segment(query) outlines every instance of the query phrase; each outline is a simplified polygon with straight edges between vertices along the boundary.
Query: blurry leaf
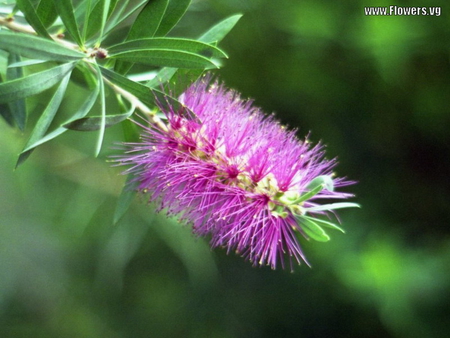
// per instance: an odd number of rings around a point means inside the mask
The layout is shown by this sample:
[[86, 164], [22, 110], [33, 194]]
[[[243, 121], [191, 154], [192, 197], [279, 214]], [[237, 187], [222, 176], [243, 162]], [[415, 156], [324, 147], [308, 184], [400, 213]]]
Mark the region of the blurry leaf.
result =
[[187, 10], [190, 4], [191, 0], [170, 0], [163, 17], [160, 23], [159, 27], [154, 36], [163, 36], [167, 35], [170, 31], [179, 21]]
[[[12, 127], [13, 127], [15, 122], [14, 119], [14, 118], [10, 110], [10, 108], [8, 104], [4, 103], [5, 104], [0, 104], [0, 114], [8, 124]], [[2, 78], [0, 75], [0, 85], [2, 82]]]
[[175, 75], [178, 70], [178, 68], [167, 67], [163, 67], [156, 75], [154, 78], [145, 83], [145, 86], [152, 87], [150, 88], [158, 87], [167, 82]]
[[14, 126], [14, 118], [12, 114], [8, 105], [9, 104], [0, 104], [0, 114], [8, 124], [12, 127]]
[[77, 64], [77, 66], [73, 71], [71, 77], [71, 81], [77, 84], [90, 91], [94, 90], [98, 90], [97, 81], [97, 80], [92, 71], [89, 67], [86, 62], [82, 62]]
[[211, 28], [201, 36], [198, 40], [203, 42], [210, 43], [218, 42], [222, 40], [236, 24], [242, 16], [241, 14], [238, 14], [225, 19]]
[[141, 39], [150, 37], [154, 36], [162, 20], [167, 7], [170, 0], [150, 0], [143, 8], [134, 22], [127, 36], [126, 40], [130, 40]]
[[[108, 12], [108, 19], [114, 11], [119, 0], [110, 0], [110, 4]], [[123, 0], [121, 0], [121, 4], [123, 1], [123, 3], [127, 3], [129, 1]]]
[[15, 62], [8, 65], [8, 68], [23, 67], [31, 65], [40, 64], [48, 61], [46, 60], [36, 60], [30, 59], [32, 60], [27, 60], [23, 61]]
[[72, 4], [72, 0], [63, 0], [65, 1], [58, 0], [54, 0], [54, 4], [59, 15], [67, 30], [74, 40], [80, 47], [84, 45], [80, 33], [75, 17], [74, 13], [74, 9]]
[[125, 61], [156, 66], [164, 66], [180, 68], [200, 68], [211, 67], [218, 68], [218, 66], [210, 59], [194, 53], [175, 50], [151, 49], [146, 50], [134, 50], [115, 54], [110, 56], [112, 58]]
[[[38, 120], [24, 149], [28, 149], [30, 145], [35, 143], [43, 137], [51, 123], [61, 103], [65, 93], [70, 77], [70, 73], [68, 73], [62, 80], [58, 88], [52, 97], [50, 101]], [[33, 149], [22, 151], [16, 164], [16, 168], [26, 160], [30, 155]]]
[[172, 96], [177, 97], [183, 93], [189, 86], [200, 78], [205, 71], [202, 69], [178, 69], [176, 73], [172, 76], [168, 82], [167, 89], [171, 94]]
[[99, 154], [102, 146], [104, 136], [104, 132], [106, 127], [106, 111], [105, 90], [104, 83], [99, 66], [96, 64], [94, 64], [96, 71], [98, 81], [99, 89], [100, 101], [101, 111], [101, 115], [98, 122], [98, 129], [99, 131], [95, 153], [96, 158]]
[[107, 50], [112, 57], [117, 54], [127, 52], [131, 53], [133, 52], [154, 50], [157, 51], [166, 51], [187, 52], [209, 57], [215, 56], [216, 57], [227, 57], [227, 55], [220, 49], [212, 45], [194, 40], [181, 38], [146, 38], [133, 41], [128, 41], [112, 46]]
[[120, 1], [118, 6], [111, 15], [109, 22], [106, 24], [105, 29], [105, 35], [109, 34], [111, 30], [112, 30], [121, 23], [125, 20], [136, 11], [146, 2], [149, 0], [142, 0], [128, 10], [126, 10], [127, 6], [130, 1]]
[[44, 27], [48, 28], [49, 27], [55, 22], [58, 16], [53, 0], [40, 0], [39, 4], [36, 11], [38, 16], [40, 19]]
[[[8, 102], [9, 110], [13, 117], [15, 122], [19, 128], [19, 129], [23, 131], [25, 127], [26, 121], [26, 108], [25, 99], [22, 98], [17, 100]], [[19, 68], [7, 68], [7, 79], [11, 81], [12, 80], [18, 79], [23, 76], [23, 72], [22, 68], [18, 67]], [[8, 57], [8, 64], [20, 62], [20, 56], [11, 52]]]
[[43, 23], [39, 17], [35, 9], [35, 8], [30, 0], [17, 0], [16, 3], [21, 12], [23, 13], [27, 21], [39, 35], [48, 39], [52, 39], [51, 38], [45, 27]]
[[52, 40], [51, 41], [40, 37], [19, 33], [13, 33], [6, 31], [0, 31], [0, 36], [1, 48], [12, 53], [15, 53], [28, 58], [35, 59], [59, 61], [64, 62], [78, 60], [84, 58], [85, 54], [65, 47], [58, 43]]
[[341, 228], [335, 224], [331, 222], [320, 219], [302, 215], [303, 216], [298, 216], [300, 217], [308, 220], [313, 221], [320, 224], [321, 226], [326, 227], [337, 230], [343, 233], [345, 233], [345, 231]]
[[[141, 11], [131, 27], [126, 40], [132, 40], [153, 37], [155, 33], [158, 28], [168, 4], [168, 0], [154, 0], [148, 2]], [[128, 62], [122, 61], [118, 61], [115, 66], [115, 70], [121, 74], [126, 74], [132, 66], [133, 64]]]
[[16, 100], [37, 94], [51, 87], [57, 83], [69, 72], [73, 69], [75, 63], [67, 63], [56, 67], [11, 81], [0, 84], [0, 103], [12, 101]]
[[103, 9], [100, 23], [99, 38], [96, 44], [96, 46], [100, 46], [103, 36], [105, 26], [109, 11], [110, 4], [110, 0], [102, 0], [103, 5]]
[[132, 81], [123, 76], [105, 68], [100, 67], [102, 74], [112, 82], [133, 95], [137, 98], [149, 108], [159, 105], [169, 109], [169, 108], [181, 116], [194, 121], [199, 121], [198, 117], [188, 108], [171, 96], [156, 89], [151, 89], [141, 84]]
[[320, 186], [323, 189], [325, 189], [329, 191], [333, 191], [334, 189], [334, 183], [332, 179], [329, 175], [324, 175], [314, 178], [306, 187], [306, 189], [311, 190], [312, 190]]
[[312, 212], [318, 211], [335, 210], [333, 209], [347, 208], [356, 207], [360, 208], [360, 205], [356, 203], [348, 202], [342, 202], [340, 203], [336, 203], [321, 205], [313, 207], [307, 208], [305, 208], [305, 211], [309, 212], [314, 211]]
[[323, 190], [323, 186], [320, 184], [316, 186], [311, 190], [307, 192], [302, 195], [297, 199], [291, 202], [291, 204], [298, 204], [303, 202], [309, 199], [317, 194], [322, 190]]
[[118, 199], [114, 213], [113, 223], [116, 224], [123, 216], [129, 208], [133, 200], [137, 193], [137, 190], [139, 186], [139, 181], [133, 179], [136, 177], [132, 174], [128, 174], [126, 181]]
[[137, 123], [135, 123], [128, 119], [129, 120], [126, 120], [121, 124], [125, 141], [128, 142], [138, 142], [140, 137], [140, 130], [136, 124]]
[[88, 22], [86, 23], [87, 27], [85, 32], [84, 39], [91, 37], [97, 33], [99, 33], [98, 40], [96, 44], [97, 48], [100, 45], [103, 35], [105, 24], [108, 16], [110, 4], [110, 0], [98, 0], [92, 10], [89, 14]]
[[[85, 101], [77, 111], [69, 118], [71, 119], [61, 124], [64, 125], [70, 123], [75, 120], [82, 118], [87, 115], [95, 103], [99, 92], [99, 86], [95, 86], [90, 92], [89, 96], [87, 97]], [[29, 150], [38, 146], [50, 140], [55, 138], [63, 133], [68, 130], [68, 129], [63, 126], [60, 126], [37, 141], [28, 145], [24, 150], [25, 151]]]
[[317, 241], [326, 242], [330, 240], [330, 238], [322, 228], [313, 221], [311, 219], [307, 219], [302, 217], [298, 217], [297, 220], [301, 228], [308, 237]]
[[132, 113], [128, 112], [121, 114], [113, 115], [97, 116], [87, 117], [75, 120], [64, 125], [64, 127], [71, 130], [84, 131], [92, 131], [101, 130], [101, 128], [107, 128], [119, 123], [123, 121], [132, 115]]
[[84, 41], [85, 41], [94, 35], [98, 30], [98, 26], [97, 24], [100, 19], [102, 15], [103, 9], [103, 1], [99, 0], [88, 0], [83, 2], [85, 6], [84, 11], [84, 15], [83, 32], [82, 36]]

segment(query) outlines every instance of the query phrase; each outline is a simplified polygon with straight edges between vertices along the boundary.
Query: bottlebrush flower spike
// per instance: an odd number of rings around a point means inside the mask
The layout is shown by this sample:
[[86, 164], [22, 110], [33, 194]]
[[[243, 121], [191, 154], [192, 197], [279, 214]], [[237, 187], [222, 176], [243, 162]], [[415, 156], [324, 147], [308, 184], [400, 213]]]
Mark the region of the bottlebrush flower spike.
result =
[[159, 211], [165, 208], [169, 215], [178, 215], [181, 221], [191, 224], [194, 233], [201, 236], [211, 235], [211, 247], [224, 246], [229, 251], [234, 250], [251, 261], [255, 265], [269, 265], [275, 269], [278, 262], [284, 267], [286, 255], [292, 268], [293, 259], [300, 264], [302, 260], [308, 264], [299, 244], [296, 233], [320, 241], [330, 240], [323, 227], [342, 230], [331, 221], [316, 218], [338, 208], [359, 206], [354, 203], [337, 203], [322, 205], [318, 203], [318, 199], [344, 199], [353, 195], [333, 189], [353, 183], [341, 178], [333, 178], [332, 169], [337, 162], [324, 159], [322, 145], [311, 146], [307, 139], [300, 141], [293, 130], [289, 131], [271, 116], [266, 116], [249, 101], [243, 100], [235, 91], [227, 89], [217, 82], [211, 82], [209, 77], [205, 77], [195, 83], [178, 99], [196, 114], [198, 121], [181, 117], [173, 107], [159, 106], [168, 121], [166, 130], [156, 126], [144, 126], [141, 143], [127, 144], [128, 152], [119, 158], [118, 163], [132, 166], [125, 172], [134, 174], [141, 192], [148, 192], [150, 201], [157, 201]]

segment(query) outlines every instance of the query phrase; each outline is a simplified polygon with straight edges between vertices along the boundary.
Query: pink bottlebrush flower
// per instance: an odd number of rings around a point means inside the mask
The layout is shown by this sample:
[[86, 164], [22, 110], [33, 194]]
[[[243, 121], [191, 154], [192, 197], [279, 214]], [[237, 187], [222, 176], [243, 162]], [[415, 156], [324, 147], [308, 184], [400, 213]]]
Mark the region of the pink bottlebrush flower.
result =
[[150, 200], [159, 203], [158, 211], [166, 208], [168, 215], [178, 215], [181, 220], [191, 224], [194, 233], [201, 236], [211, 235], [211, 247], [223, 246], [244, 256], [256, 265], [269, 265], [274, 269], [279, 261], [284, 268], [285, 255], [289, 257], [292, 270], [292, 261], [306, 261], [297, 238], [297, 233], [321, 241], [330, 240], [322, 227], [341, 229], [329, 221], [310, 216], [322, 215], [337, 208], [357, 206], [353, 203], [337, 203], [320, 205], [317, 200], [321, 198], [345, 199], [353, 195], [334, 191], [334, 187], [340, 187], [353, 183], [340, 178], [333, 178], [332, 170], [336, 161], [323, 159], [323, 147], [319, 145], [311, 146], [307, 139], [300, 141], [293, 130], [289, 131], [271, 116], [266, 116], [249, 101], [241, 99], [239, 94], [206, 77], [196, 82], [179, 97], [179, 101], [195, 113], [199, 120], [182, 118], [174, 108], [160, 107], [167, 120], [167, 128], [152, 126], [144, 127], [141, 143], [128, 144], [129, 151], [117, 161], [132, 166], [125, 173], [133, 173], [139, 184], [138, 190], [150, 193]]

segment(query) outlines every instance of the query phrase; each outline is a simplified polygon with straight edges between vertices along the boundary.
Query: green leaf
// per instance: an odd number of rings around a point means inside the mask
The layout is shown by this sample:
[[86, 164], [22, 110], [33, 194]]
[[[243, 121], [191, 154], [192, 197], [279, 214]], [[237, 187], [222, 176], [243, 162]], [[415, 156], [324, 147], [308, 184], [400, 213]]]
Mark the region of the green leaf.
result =
[[160, 51], [158, 50], [167, 51], [186, 52], [198, 54], [207, 57], [227, 57], [227, 55], [220, 49], [212, 45], [194, 40], [181, 38], [146, 38], [137, 40], [124, 42], [110, 47], [108, 50], [109, 54], [113, 57], [118, 54], [126, 52], [147, 51], [151, 50]]
[[307, 212], [325, 211], [338, 209], [345, 208], [349, 208], [356, 207], [360, 208], [361, 207], [359, 204], [350, 202], [343, 202], [339, 203], [334, 203], [317, 206], [303, 209]]
[[190, 4], [191, 0], [170, 0], [163, 17], [155, 34], [155, 36], [163, 36], [167, 35], [170, 31], [179, 21], [187, 10]]
[[47, 62], [47, 60], [38, 60], [28, 59], [30, 60], [21, 61], [12, 63], [8, 65], [8, 69], [9, 68], [23, 67], [31, 65], [39, 64]]
[[153, 88], [158, 87], [160, 88], [161, 85], [167, 82], [177, 73], [178, 69], [179, 68], [166, 67], [162, 67], [164, 68], [160, 69], [154, 78], [150, 80], [145, 83], [145, 86]]
[[75, 18], [73, 5], [71, 0], [54, 0], [54, 4], [59, 15], [67, 30], [77, 44], [82, 47], [84, 42], [81, 37], [77, 22]]
[[[61, 82], [58, 88], [52, 97], [50, 101], [42, 114], [36, 124], [27, 143], [23, 149], [28, 149], [31, 144], [35, 143], [41, 139], [44, 135], [48, 129], [61, 103], [69, 81], [70, 77], [70, 73], [67, 73]], [[20, 155], [16, 165], [16, 168], [26, 160], [30, 155], [33, 149], [28, 150], [24, 150]]]
[[211, 68], [209, 67], [218, 68], [218, 65], [208, 58], [205, 57], [198, 54], [182, 51], [155, 49], [151, 49], [147, 50], [136, 50], [118, 53], [110, 56], [111, 58], [136, 63], [157, 66], [163, 66], [181, 68]]
[[128, 119], [129, 120], [126, 120], [121, 124], [125, 141], [128, 142], [139, 142], [140, 135], [140, 131], [135, 123]]
[[322, 228], [312, 220], [304, 218], [297, 218], [298, 223], [301, 228], [306, 235], [310, 238], [317, 241], [326, 242], [330, 240], [330, 238]]
[[96, 43], [96, 47], [99, 47], [101, 43], [105, 26], [109, 11], [110, 4], [110, 0], [101, 0], [97, 2], [92, 11], [89, 15], [89, 18], [87, 23], [88, 27], [85, 37], [90, 37], [98, 32], [98, 39]]
[[105, 27], [105, 35], [109, 34], [112, 30], [124, 21], [139, 9], [142, 5], [148, 1], [149, 0], [142, 0], [137, 3], [137, 4], [130, 8], [131, 9], [126, 10], [129, 1], [120, 1], [120, 7], [119, 7], [112, 13], [110, 18], [108, 22]]
[[0, 84], [0, 103], [13, 101], [37, 94], [51, 87], [57, 83], [73, 69], [75, 63], [67, 63], [56, 67], [11, 81]]
[[3, 49], [11, 53], [15, 53], [31, 59], [50, 60], [54, 61], [65, 62], [79, 60], [86, 56], [84, 53], [67, 48], [54, 41], [35, 36], [19, 33], [14, 33], [6, 31], [0, 31], [0, 39], [1, 45], [0, 49]]
[[55, 22], [58, 16], [53, 0], [40, 0], [39, 4], [36, 11], [38, 16], [40, 19], [44, 27], [48, 28], [49, 27]]
[[116, 85], [132, 94], [148, 107], [150, 108], [159, 105], [167, 109], [171, 109], [182, 117], [195, 121], [199, 121], [198, 117], [188, 108], [181, 103], [176, 99], [167, 94], [156, 89], [152, 89], [148, 87], [132, 81], [123, 76], [100, 66], [101, 73], [108, 79]]
[[218, 42], [222, 40], [236, 24], [242, 16], [241, 14], [238, 14], [225, 19], [217, 24], [211, 28], [201, 36], [198, 40], [203, 42], [210, 43]]
[[311, 190], [312, 190], [320, 186], [323, 189], [325, 189], [329, 191], [333, 191], [334, 189], [334, 183], [332, 179], [329, 175], [324, 175], [314, 178], [306, 187], [306, 189]]
[[96, 64], [94, 64], [98, 78], [99, 92], [100, 96], [101, 114], [99, 124], [99, 131], [95, 153], [96, 158], [99, 154], [102, 146], [106, 124], [106, 111], [105, 90], [104, 83], [99, 66]]
[[[13, 116], [15, 122], [21, 131], [23, 131], [25, 127], [26, 121], [26, 104], [24, 98], [8, 102], [10, 112]], [[22, 68], [18, 67], [19, 68], [7, 68], [7, 79], [11, 81], [17, 79], [22, 78], [23, 74]], [[20, 62], [20, 56], [11, 52], [8, 57], [8, 64]]]
[[299, 198], [292, 202], [290, 203], [293, 204], [298, 204], [303, 202], [309, 199], [317, 194], [322, 190], [323, 190], [323, 186], [321, 185], [316, 186], [316, 187], [300, 196]]
[[75, 120], [81, 119], [87, 115], [95, 103], [99, 93], [99, 86], [95, 86], [90, 92], [89, 96], [86, 99], [76, 112], [72, 115], [70, 119], [62, 123], [62, 125], [46, 135], [39, 140], [33, 143], [28, 145], [24, 150], [25, 151], [29, 150], [38, 146], [55, 138], [68, 130], [68, 129], [64, 127], [65, 124], [69, 124]]
[[113, 221], [115, 225], [123, 216], [129, 208], [134, 198], [137, 193], [137, 190], [139, 186], [139, 182], [137, 180], [133, 180], [135, 175], [129, 174], [120, 195], [118, 199], [114, 213]]
[[[130, 29], [126, 39], [127, 40], [143, 39], [144, 38], [153, 37], [158, 28], [163, 17], [169, 1], [167, 0], [155, 0], [153, 1], [149, 1], [140, 12]], [[114, 70], [122, 74], [126, 74], [129, 71], [133, 64], [128, 62], [122, 61], [117, 61]]]
[[16, 3], [17, 6], [24, 15], [27, 21], [39, 35], [48, 39], [52, 39], [51, 38], [44, 25], [37, 13], [33, 4], [30, 0], [17, 0]]
[[6, 104], [0, 104], [0, 114], [8, 124], [12, 127], [14, 127], [15, 120], [10, 110], [10, 107]]
[[345, 231], [341, 228], [335, 224], [331, 222], [316, 218], [311, 217], [304, 215], [300, 216], [299, 217], [313, 221], [320, 224], [321, 226], [326, 227], [337, 230], [343, 233], [345, 233]]
[[154, 0], [148, 2], [141, 11], [136, 19], [133, 24], [130, 30], [126, 39], [127, 41], [138, 39], [153, 37], [158, 29], [163, 18], [167, 7], [169, 3], [169, 0]]
[[[103, 10], [103, 4], [101, 0], [88, 0], [83, 2], [84, 8], [84, 20], [82, 32], [82, 36], [84, 41], [93, 36], [97, 31], [97, 24], [102, 14]], [[81, 13], [77, 13], [77, 11], [82, 9], [76, 8], [76, 17], [80, 17]]]
[[[12, 127], [14, 126], [15, 122], [13, 115], [10, 110], [10, 108], [8, 104], [0, 104], [0, 114], [8, 124]], [[2, 82], [2, 78], [0, 75], [0, 85]]]
[[87, 117], [75, 120], [71, 122], [64, 125], [65, 128], [78, 131], [93, 131], [100, 130], [104, 127], [107, 128], [119, 123], [125, 120], [132, 115], [132, 112], [128, 112], [126, 113], [113, 115], [97, 116]]

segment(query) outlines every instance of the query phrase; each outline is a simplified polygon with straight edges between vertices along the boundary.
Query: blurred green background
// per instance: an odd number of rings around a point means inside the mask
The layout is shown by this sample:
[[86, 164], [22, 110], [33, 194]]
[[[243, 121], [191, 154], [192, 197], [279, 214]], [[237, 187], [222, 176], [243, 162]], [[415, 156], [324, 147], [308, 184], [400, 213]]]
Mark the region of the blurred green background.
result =
[[[125, 217], [116, 225], [112, 225], [112, 214], [124, 180], [119, 168], [111, 168], [107, 157], [116, 153], [114, 143], [122, 139], [120, 125], [108, 129], [105, 149], [99, 158], [94, 158], [95, 134], [71, 132], [37, 149], [28, 161], [14, 172], [15, 161], [28, 137], [0, 122], [0, 337], [448, 337], [450, 333], [450, 179], [450, 121], [449, 6], [447, 1], [397, 1], [397, 6], [441, 6], [441, 16], [377, 17], [364, 16], [364, 6], [389, 6], [389, 1], [237, 0], [193, 1], [191, 9], [172, 35], [195, 37], [226, 16], [240, 12], [245, 15], [221, 45], [231, 57], [217, 74], [231, 87], [250, 97], [268, 113], [274, 112], [282, 122], [299, 129], [300, 138], [311, 131], [311, 140], [327, 144], [327, 157], [339, 157], [338, 174], [359, 182], [349, 188], [363, 208], [339, 212], [347, 235], [334, 232], [330, 243], [301, 242], [312, 267], [298, 266], [294, 272], [255, 267], [234, 254], [227, 256], [223, 249], [210, 250], [206, 239], [195, 239], [188, 228], [160, 214], [154, 216], [153, 207], [138, 197]], [[70, 109], [86, 91], [74, 85], [63, 109]]]

